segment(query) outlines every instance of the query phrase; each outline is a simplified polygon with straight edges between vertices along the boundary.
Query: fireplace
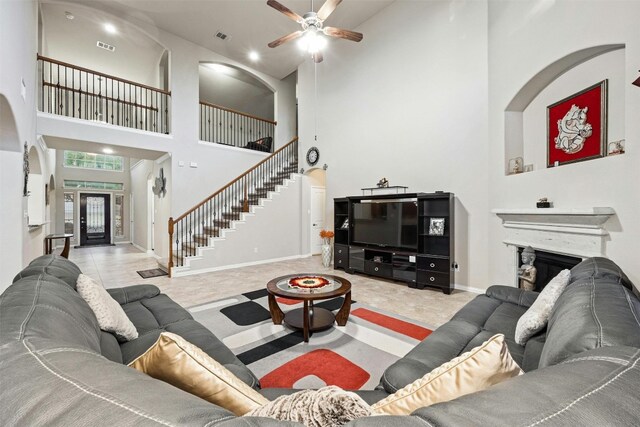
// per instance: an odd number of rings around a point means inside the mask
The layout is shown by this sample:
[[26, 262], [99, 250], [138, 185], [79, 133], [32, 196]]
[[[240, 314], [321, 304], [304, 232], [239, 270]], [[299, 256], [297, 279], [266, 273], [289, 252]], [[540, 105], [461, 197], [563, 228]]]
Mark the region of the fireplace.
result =
[[536, 258], [534, 265], [537, 269], [536, 282], [536, 291], [540, 290], [563, 269], [572, 267], [585, 258], [599, 256], [606, 257], [606, 244], [612, 238], [605, 226], [607, 221], [616, 214], [613, 208], [607, 207], [594, 207], [592, 208], [549, 208], [493, 209], [492, 212], [502, 219], [503, 231], [503, 242], [510, 251], [510, 258], [503, 261], [509, 265], [514, 286], [519, 287], [517, 272], [521, 264], [521, 253], [524, 247], [530, 246], [535, 250]]
[[[534, 266], [537, 270], [535, 287], [534, 291], [539, 292], [547, 285], [549, 281], [555, 277], [561, 271], [565, 269], [570, 269], [583, 260], [578, 257], [569, 256], [540, 250], [535, 250], [536, 258], [534, 262]], [[519, 260], [518, 267], [522, 266], [521, 255], [524, 247], [518, 247], [518, 258]]]

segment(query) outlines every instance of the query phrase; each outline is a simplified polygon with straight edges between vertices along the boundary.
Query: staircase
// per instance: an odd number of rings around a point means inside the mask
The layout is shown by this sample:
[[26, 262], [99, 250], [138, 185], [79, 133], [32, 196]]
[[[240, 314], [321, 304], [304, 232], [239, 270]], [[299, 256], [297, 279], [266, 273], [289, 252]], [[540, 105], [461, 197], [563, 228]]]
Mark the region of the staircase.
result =
[[219, 254], [231, 234], [241, 229], [243, 224], [255, 219], [266, 205], [272, 202], [289, 187], [297, 182], [298, 158], [298, 139], [296, 137], [286, 145], [174, 220], [170, 217], [168, 227], [170, 245], [167, 266], [169, 276], [191, 274], [205, 270], [211, 270], [211, 264], [216, 262], [212, 259], [203, 262], [203, 257], [211, 257], [214, 246]]

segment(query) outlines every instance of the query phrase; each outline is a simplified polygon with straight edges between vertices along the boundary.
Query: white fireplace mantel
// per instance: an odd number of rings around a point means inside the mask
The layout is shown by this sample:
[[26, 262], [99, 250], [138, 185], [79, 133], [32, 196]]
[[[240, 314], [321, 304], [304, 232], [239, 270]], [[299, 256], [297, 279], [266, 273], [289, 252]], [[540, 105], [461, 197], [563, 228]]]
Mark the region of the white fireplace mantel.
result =
[[525, 209], [493, 209], [492, 212], [502, 219], [505, 232], [503, 242], [508, 245], [527, 247], [531, 246], [536, 249], [562, 254], [582, 257], [605, 256], [606, 249], [605, 244], [609, 234], [604, 225], [607, 220], [616, 213], [611, 207], [594, 207], [592, 208], [571, 209], [551, 208]]

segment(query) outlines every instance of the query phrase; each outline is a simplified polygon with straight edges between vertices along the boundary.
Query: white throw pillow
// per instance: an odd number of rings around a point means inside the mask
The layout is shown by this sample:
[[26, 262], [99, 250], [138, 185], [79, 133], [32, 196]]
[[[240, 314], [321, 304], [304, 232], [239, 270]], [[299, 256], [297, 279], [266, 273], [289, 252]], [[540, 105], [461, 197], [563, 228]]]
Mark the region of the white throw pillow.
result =
[[103, 286], [95, 281], [87, 275], [81, 274], [78, 277], [76, 287], [77, 291], [80, 295], [87, 303], [93, 311], [102, 330], [113, 333], [127, 341], [138, 338], [138, 333], [134, 325], [129, 319], [120, 305], [117, 301], [113, 299]]
[[518, 320], [515, 332], [515, 340], [518, 344], [523, 345], [534, 335], [545, 327], [548, 321], [553, 308], [557, 300], [564, 290], [568, 283], [570, 278], [570, 270], [564, 269], [546, 285], [532, 305]]

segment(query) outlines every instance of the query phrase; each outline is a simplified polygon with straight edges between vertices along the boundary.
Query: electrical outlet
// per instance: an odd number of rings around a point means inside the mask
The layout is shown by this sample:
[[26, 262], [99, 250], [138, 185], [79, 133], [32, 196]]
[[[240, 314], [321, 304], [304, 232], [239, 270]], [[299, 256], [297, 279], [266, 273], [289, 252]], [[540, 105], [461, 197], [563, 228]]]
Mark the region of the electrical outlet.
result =
[[254, 247], [254, 253], [258, 253], [258, 248], [256, 247]]

